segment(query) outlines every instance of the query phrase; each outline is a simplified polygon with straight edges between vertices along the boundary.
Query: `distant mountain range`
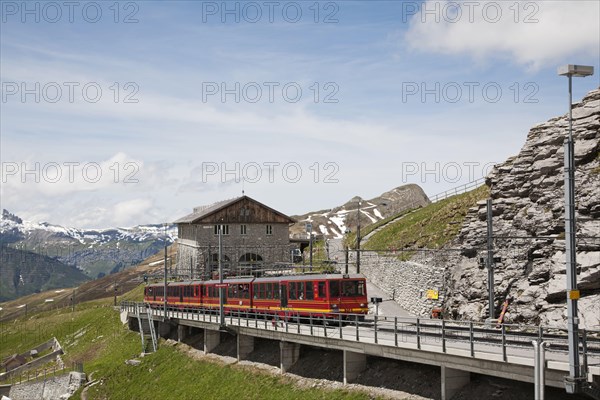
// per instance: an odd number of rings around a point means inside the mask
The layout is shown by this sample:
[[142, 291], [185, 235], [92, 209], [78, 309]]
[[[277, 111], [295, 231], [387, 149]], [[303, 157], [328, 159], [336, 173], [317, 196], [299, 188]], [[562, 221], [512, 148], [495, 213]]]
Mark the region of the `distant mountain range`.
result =
[[292, 237], [300, 238], [307, 237], [306, 230], [306, 224], [311, 222], [313, 232], [318, 235], [323, 235], [328, 238], [342, 238], [347, 230], [354, 232], [357, 226], [357, 222], [360, 218], [361, 228], [400, 213], [405, 210], [427, 205], [430, 201], [422, 188], [415, 184], [409, 184], [395, 188], [369, 200], [365, 200], [358, 196], [354, 197], [344, 204], [328, 210], [324, 210], [293, 216], [298, 222], [289, 229]]
[[[166, 233], [162, 224], [142, 225], [130, 228], [115, 228], [99, 230], [65, 227], [44, 222], [29, 222], [4, 209], [0, 221], [0, 273], [2, 277], [0, 287], [0, 302], [44, 290], [74, 286], [88, 279], [95, 279], [124, 270], [163, 250], [165, 245], [170, 245], [177, 239], [177, 229], [175, 225], [168, 226]], [[299, 221], [290, 227], [291, 237], [302, 237], [306, 235], [305, 226], [307, 222], [312, 223], [314, 233], [331, 238], [341, 238], [347, 229], [355, 231], [359, 214], [361, 226], [366, 226], [409, 209], [429, 204], [429, 200], [419, 185], [407, 185], [398, 187], [368, 201], [356, 196], [344, 204], [332, 209], [309, 213], [293, 217]]]
[[165, 244], [169, 245], [173, 243], [176, 238], [176, 229], [174, 225], [168, 226], [166, 233], [162, 224], [142, 225], [130, 228], [116, 228], [99, 230], [65, 227], [44, 222], [40, 223], [26, 221], [4, 209], [0, 221], [0, 245], [24, 252], [33, 253], [55, 260], [65, 265], [76, 267], [88, 277], [95, 278], [123, 270], [129, 266], [137, 264], [151, 255], [163, 249]]

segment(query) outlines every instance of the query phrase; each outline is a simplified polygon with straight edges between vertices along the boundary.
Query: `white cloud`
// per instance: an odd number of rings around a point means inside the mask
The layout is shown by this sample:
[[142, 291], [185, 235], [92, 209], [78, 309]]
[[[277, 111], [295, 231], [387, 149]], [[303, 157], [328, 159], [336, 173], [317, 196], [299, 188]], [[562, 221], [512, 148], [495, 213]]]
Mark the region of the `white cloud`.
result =
[[501, 58], [513, 59], [516, 63], [534, 69], [538, 69], [547, 63], [563, 62], [566, 57], [577, 55], [598, 55], [600, 51], [600, 1], [562, 1], [458, 2], [427, 0], [422, 6], [421, 10], [410, 19], [405, 38], [410, 48], [435, 53], [453, 55], [467, 55], [478, 61]]
[[112, 207], [114, 215], [113, 219], [117, 224], [121, 226], [128, 223], [133, 220], [143, 220], [146, 218], [153, 206], [152, 201], [148, 199], [139, 198], [125, 201], [116, 204]]

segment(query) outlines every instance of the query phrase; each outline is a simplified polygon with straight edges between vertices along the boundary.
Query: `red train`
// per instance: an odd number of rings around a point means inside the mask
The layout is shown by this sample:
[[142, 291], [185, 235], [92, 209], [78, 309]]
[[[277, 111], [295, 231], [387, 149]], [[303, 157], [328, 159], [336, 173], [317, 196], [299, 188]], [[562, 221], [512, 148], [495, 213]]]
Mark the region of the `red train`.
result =
[[[368, 314], [368, 305], [365, 276], [361, 275], [321, 274], [323, 275], [304, 275], [252, 278], [237, 278], [225, 279], [223, 283], [225, 295], [224, 309], [226, 314], [246, 312], [286, 316], [305, 317], [318, 315], [332, 318], [341, 315], [347, 319], [349, 314]], [[202, 281], [169, 282], [167, 288], [167, 303], [170, 308], [201, 308], [216, 312], [219, 308], [219, 280]], [[164, 283], [146, 285], [144, 299], [151, 307], [159, 308], [164, 306]]]

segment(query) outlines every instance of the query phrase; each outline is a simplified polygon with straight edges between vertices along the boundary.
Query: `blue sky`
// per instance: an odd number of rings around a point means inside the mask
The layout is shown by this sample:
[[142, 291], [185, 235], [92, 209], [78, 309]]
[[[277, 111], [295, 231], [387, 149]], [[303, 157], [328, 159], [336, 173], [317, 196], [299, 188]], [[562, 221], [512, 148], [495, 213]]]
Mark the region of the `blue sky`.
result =
[[567, 111], [567, 80], [556, 75], [557, 66], [568, 63], [594, 65], [594, 77], [574, 80], [574, 100], [599, 86], [600, 1], [584, 1], [436, 2], [379, 1], [215, 2], [75, 2], [71, 10], [61, 2], [1, 2], [0, 60], [2, 88], [1, 110], [2, 206], [27, 219], [84, 227], [125, 226], [174, 220], [198, 206], [245, 193], [290, 215], [334, 207], [357, 195], [368, 198], [406, 183], [418, 183], [430, 196], [482, 176], [491, 166], [518, 152], [531, 126]]

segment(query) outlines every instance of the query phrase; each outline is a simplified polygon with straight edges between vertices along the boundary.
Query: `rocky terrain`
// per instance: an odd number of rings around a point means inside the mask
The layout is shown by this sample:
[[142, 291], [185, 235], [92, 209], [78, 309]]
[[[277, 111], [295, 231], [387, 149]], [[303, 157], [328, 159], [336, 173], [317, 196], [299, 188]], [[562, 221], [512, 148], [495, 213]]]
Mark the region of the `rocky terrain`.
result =
[[136, 264], [163, 249], [166, 241], [168, 245], [172, 244], [176, 237], [176, 228], [172, 226], [168, 227], [166, 237], [163, 226], [159, 224], [151, 225], [144, 225], [128, 228], [118, 228], [98, 230], [64, 227], [44, 222], [38, 223], [24, 220], [4, 209], [0, 221], [0, 245], [23, 251], [39, 254], [78, 268], [90, 278], [95, 278], [117, 272]]
[[[497, 312], [506, 297], [512, 299], [505, 320], [512, 323], [530, 322], [556, 326], [565, 326], [566, 312], [565, 304], [566, 294], [564, 206], [564, 152], [563, 143], [568, 134], [568, 114], [535, 126], [531, 129], [519, 154], [496, 166], [487, 178], [493, 202], [493, 227], [497, 254], [501, 259], [495, 270]], [[600, 90], [594, 90], [573, 107], [573, 134], [575, 142], [576, 182], [576, 200], [578, 284], [581, 294], [579, 305], [582, 328], [600, 330]], [[447, 309], [454, 317], [482, 319], [486, 316], [487, 270], [478, 269], [478, 259], [485, 255], [486, 235], [486, 207], [483, 201], [469, 211], [456, 242], [451, 245], [463, 248], [462, 254], [449, 260], [455, 267], [447, 269]]]
[[325, 210], [293, 216], [298, 222], [290, 227], [290, 233], [292, 237], [306, 237], [306, 223], [312, 223], [313, 232], [318, 235], [323, 235], [328, 238], [342, 238], [347, 230], [355, 232], [358, 220], [358, 209], [360, 201], [360, 222], [363, 227], [400, 213], [405, 210], [429, 204], [430, 202], [427, 196], [419, 186], [414, 184], [409, 184], [398, 187], [369, 200], [365, 200], [358, 196], [354, 197], [344, 204], [329, 210]]
[[[505, 318], [506, 323], [530, 323], [566, 327], [566, 297], [563, 142], [567, 136], [568, 120], [566, 114], [535, 126], [531, 129], [519, 154], [496, 166], [486, 180], [493, 203], [493, 223], [495, 255], [501, 258], [495, 269], [495, 316], [499, 315], [503, 302], [508, 298], [510, 302]], [[486, 200], [474, 201], [464, 216], [450, 222], [462, 224], [457, 236], [435, 251], [414, 251], [410, 261], [404, 261], [396, 254], [369, 252], [363, 254], [361, 271], [405, 309], [415, 315], [430, 317], [433, 307], [443, 306], [445, 317], [469, 320], [485, 320], [488, 316], [487, 271], [480, 263], [480, 258], [486, 257], [487, 241]], [[579, 307], [582, 329], [600, 329], [600, 92], [595, 89], [573, 107], [573, 134], [575, 142], [578, 287], [581, 292]], [[407, 222], [403, 235], [418, 237], [431, 235], [432, 221], [418, 221], [414, 226]], [[431, 300], [424, 295], [429, 290], [439, 291], [439, 299]], [[394, 226], [386, 226], [381, 234], [393, 236]], [[417, 242], [407, 242], [410, 248], [422, 247]], [[451, 203], [450, 210], [461, 208]], [[435, 229], [449, 229], [442, 224]], [[370, 248], [368, 241], [363, 248]]]

